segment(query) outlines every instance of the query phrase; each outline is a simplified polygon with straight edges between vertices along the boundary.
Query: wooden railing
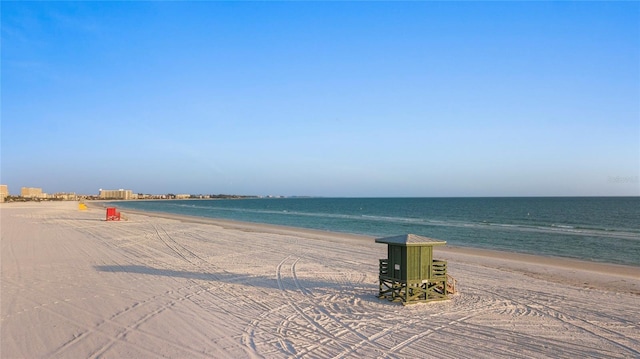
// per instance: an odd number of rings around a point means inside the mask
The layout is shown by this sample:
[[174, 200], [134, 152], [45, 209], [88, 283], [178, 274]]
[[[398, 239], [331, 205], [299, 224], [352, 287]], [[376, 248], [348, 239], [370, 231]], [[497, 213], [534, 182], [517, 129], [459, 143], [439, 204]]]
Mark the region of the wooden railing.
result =
[[388, 274], [388, 259], [380, 259], [379, 262], [380, 262], [379, 273], [382, 276], [387, 276]]
[[446, 261], [438, 260], [432, 260], [432, 265], [431, 278], [443, 277], [446, 276], [446, 271], [447, 263]]

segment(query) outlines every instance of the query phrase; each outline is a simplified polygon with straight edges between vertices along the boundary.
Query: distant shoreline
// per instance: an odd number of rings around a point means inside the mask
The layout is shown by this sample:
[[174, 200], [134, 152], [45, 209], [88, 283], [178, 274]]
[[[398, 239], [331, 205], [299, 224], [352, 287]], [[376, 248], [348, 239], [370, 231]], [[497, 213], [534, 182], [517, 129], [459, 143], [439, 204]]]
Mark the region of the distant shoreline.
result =
[[154, 200], [161, 201], [192, 200], [205, 200], [258, 199], [263, 199], [267, 200], [272, 199], [533, 199], [537, 198], [544, 199], [550, 198], [554, 199], [583, 198], [640, 198], [640, 195], [623, 195], [619, 196], [603, 195], [577, 196], [551, 196], [547, 195], [541, 196], [444, 196], [440, 197], [436, 196], [283, 196], [244, 196], [238, 195], [237, 197], [219, 198], [167, 198], [131, 199], [127, 200], [123, 199], [101, 199], [89, 200], [92, 202], [111, 202], [150, 201]]

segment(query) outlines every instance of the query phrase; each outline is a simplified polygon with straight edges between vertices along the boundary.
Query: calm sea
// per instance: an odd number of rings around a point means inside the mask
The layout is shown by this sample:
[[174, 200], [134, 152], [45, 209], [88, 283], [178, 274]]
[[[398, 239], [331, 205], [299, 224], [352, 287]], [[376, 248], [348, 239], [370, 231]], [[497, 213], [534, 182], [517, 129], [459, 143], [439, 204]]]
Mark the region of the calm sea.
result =
[[586, 260], [640, 266], [640, 197], [582, 197], [554, 198], [299, 198], [216, 200], [124, 201], [117, 204], [121, 208], [282, 225], [366, 235], [377, 237], [410, 233], [446, 240], [451, 245], [492, 249], [581, 259]]

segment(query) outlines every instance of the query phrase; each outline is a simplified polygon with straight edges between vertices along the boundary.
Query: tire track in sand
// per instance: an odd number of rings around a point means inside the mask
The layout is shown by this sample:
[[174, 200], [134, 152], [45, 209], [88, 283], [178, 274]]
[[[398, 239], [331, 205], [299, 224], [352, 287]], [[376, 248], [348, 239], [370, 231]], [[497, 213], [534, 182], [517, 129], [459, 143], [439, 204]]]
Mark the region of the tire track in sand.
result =
[[[278, 287], [286, 301], [286, 306], [294, 310], [294, 315], [286, 316], [281, 319], [277, 325], [276, 333], [282, 333], [278, 340], [280, 349], [284, 354], [298, 357], [302, 357], [311, 353], [328, 357], [341, 358], [352, 354], [358, 349], [367, 345], [378, 349], [378, 351], [386, 352], [388, 348], [383, 344], [376, 342], [377, 339], [392, 332], [394, 328], [386, 328], [370, 336], [365, 335], [346, 323], [328, 309], [326, 305], [333, 306], [332, 300], [328, 304], [324, 299], [318, 304], [318, 298], [301, 283], [297, 271], [297, 266], [301, 259], [300, 257], [294, 258], [290, 255], [284, 258], [276, 267], [275, 275]], [[297, 333], [301, 330], [308, 331], [307, 341], [312, 341], [297, 351], [286, 339], [286, 333], [290, 331], [290, 325], [296, 318], [300, 318], [307, 323], [308, 327], [296, 327]], [[269, 316], [283, 310], [282, 306], [276, 309], [262, 314], [251, 322], [245, 329], [244, 340], [245, 345], [250, 345], [252, 349], [257, 351], [258, 347], [254, 339], [256, 330]], [[302, 294], [302, 300], [292, 297], [292, 290], [288, 286], [293, 287], [293, 291]], [[344, 341], [344, 335], [351, 335], [358, 340]], [[339, 349], [339, 354], [331, 353], [332, 348], [326, 345], [333, 342], [333, 349]], [[313, 332], [318, 332], [320, 334], [318, 341], [313, 341]], [[287, 286], [285, 278], [287, 273], [292, 283]], [[316, 314], [312, 317], [306, 310], [313, 310]], [[322, 349], [322, 353], [314, 351]], [[283, 269], [288, 266], [288, 270]], [[304, 305], [308, 303], [308, 308]]]
[[[549, 305], [529, 298], [528, 302], [518, 301], [501, 294], [494, 292], [490, 292], [491, 294], [522, 306], [526, 308], [526, 312], [530, 315], [537, 313], [543, 316], [554, 318], [562, 323], [573, 327], [581, 331], [589, 333], [595, 337], [611, 344], [631, 354], [635, 357], [640, 357], [640, 341], [634, 338], [629, 337], [623, 334], [591, 323], [584, 319], [572, 316]], [[609, 336], [627, 341], [637, 345], [632, 347], [611, 338]], [[609, 335], [606, 337], [605, 333]]]

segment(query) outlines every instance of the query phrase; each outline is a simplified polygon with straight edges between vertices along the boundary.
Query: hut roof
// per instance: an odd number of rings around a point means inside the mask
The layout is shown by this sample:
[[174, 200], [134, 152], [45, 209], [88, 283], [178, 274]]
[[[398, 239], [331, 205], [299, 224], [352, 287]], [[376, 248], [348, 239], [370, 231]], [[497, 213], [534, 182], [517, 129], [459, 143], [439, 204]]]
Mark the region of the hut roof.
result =
[[419, 245], [427, 245], [429, 246], [442, 245], [446, 244], [446, 241], [439, 240], [426, 237], [420, 236], [413, 234], [407, 234], [403, 235], [388, 237], [374, 239], [376, 243], [394, 244], [405, 245], [410, 245], [414, 246]]

